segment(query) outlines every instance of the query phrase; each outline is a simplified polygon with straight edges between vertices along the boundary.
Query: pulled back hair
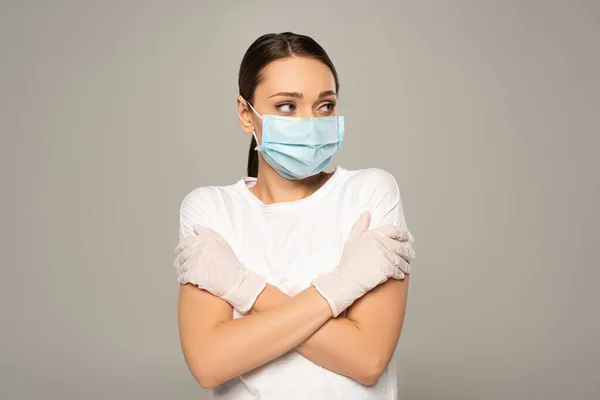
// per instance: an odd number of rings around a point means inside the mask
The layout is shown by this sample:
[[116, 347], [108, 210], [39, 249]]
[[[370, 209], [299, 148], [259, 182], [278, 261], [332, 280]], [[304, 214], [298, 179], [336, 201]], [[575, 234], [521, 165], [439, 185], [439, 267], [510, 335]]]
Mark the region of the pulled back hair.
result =
[[[282, 33], [271, 33], [263, 35], [254, 41], [247, 50], [241, 62], [238, 78], [239, 94], [247, 101], [254, 105], [254, 93], [257, 86], [262, 80], [261, 72], [268, 64], [276, 60], [293, 56], [313, 58], [327, 65], [333, 74], [337, 93], [339, 89], [339, 82], [337, 73], [331, 60], [323, 48], [314, 40], [308, 36], [287, 32]], [[252, 136], [249, 152], [247, 171], [249, 177], [258, 177], [258, 155], [255, 149], [257, 145], [256, 139]]]

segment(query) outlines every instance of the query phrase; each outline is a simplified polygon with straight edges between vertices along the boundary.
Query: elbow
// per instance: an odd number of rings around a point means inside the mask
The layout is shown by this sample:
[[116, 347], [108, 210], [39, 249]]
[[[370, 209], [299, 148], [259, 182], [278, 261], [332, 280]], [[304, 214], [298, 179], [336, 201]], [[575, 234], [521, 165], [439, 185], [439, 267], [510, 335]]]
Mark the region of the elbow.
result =
[[201, 387], [207, 390], [210, 390], [215, 388], [227, 380], [227, 379], [222, 372], [223, 368], [222, 359], [215, 357], [209, 352], [198, 352], [204, 356], [200, 357], [196, 357], [193, 361], [189, 360], [188, 365], [190, 371], [197, 382]]
[[379, 380], [385, 371], [387, 367], [387, 363], [380, 358], [376, 358], [369, 362], [365, 362], [360, 375], [356, 380], [363, 385], [368, 386], [372, 386], [376, 384]]
[[[187, 346], [183, 346], [184, 359], [192, 376], [201, 387], [207, 390], [213, 389], [220, 385], [230, 378], [225, 375], [229, 372], [227, 362], [215, 346], [209, 348], [206, 346], [195, 344], [190, 344], [186, 342]], [[208, 339], [207, 343], [212, 343]]]
[[215, 388], [220, 385], [218, 384], [216, 380], [208, 378], [198, 378], [197, 376], [196, 380], [202, 388], [206, 390], [210, 390]]
[[211, 368], [203, 367], [197, 367], [192, 370], [192, 374], [197, 382], [203, 389], [210, 390], [215, 388], [222, 383], [218, 376], [215, 375], [214, 370], [211, 370]]

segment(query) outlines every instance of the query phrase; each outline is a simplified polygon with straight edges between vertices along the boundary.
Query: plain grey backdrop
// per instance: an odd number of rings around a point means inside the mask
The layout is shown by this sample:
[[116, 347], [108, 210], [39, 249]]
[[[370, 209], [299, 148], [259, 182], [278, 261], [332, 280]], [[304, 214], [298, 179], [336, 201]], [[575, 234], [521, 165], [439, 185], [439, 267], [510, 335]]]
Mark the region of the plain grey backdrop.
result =
[[0, 390], [1, 399], [204, 399], [206, 394], [190, 375], [180, 349], [176, 316], [178, 287], [173, 267], [173, 250], [177, 242], [179, 205], [187, 192], [201, 185], [233, 183], [244, 174], [249, 138], [239, 128], [236, 115], [237, 71], [245, 49], [262, 33], [290, 30], [312, 36], [329, 52], [341, 77], [340, 113], [346, 116], [347, 137], [335, 163], [350, 168], [380, 167], [393, 173], [400, 185], [407, 221], [417, 248], [404, 329], [398, 346], [400, 400], [600, 399], [599, 251], [600, 205], [600, 3], [596, 1], [300, 1], [139, 1], [2, 1], [0, 9], [1, 238], [2, 242]]

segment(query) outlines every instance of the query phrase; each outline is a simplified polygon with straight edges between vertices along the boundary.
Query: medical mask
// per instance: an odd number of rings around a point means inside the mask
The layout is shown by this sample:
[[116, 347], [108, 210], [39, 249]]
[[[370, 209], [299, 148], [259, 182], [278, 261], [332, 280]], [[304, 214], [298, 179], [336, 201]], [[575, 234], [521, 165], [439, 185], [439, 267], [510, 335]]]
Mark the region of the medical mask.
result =
[[[344, 121], [343, 116], [338, 116], [298, 118], [275, 115], [260, 115], [249, 102], [246, 102], [252, 110], [262, 121], [262, 143], [254, 149], [261, 152], [267, 163], [283, 177], [292, 180], [303, 179], [317, 174], [324, 170], [330, 163], [334, 154], [341, 148], [344, 135]], [[253, 133], [258, 145], [258, 140], [254, 131]]]

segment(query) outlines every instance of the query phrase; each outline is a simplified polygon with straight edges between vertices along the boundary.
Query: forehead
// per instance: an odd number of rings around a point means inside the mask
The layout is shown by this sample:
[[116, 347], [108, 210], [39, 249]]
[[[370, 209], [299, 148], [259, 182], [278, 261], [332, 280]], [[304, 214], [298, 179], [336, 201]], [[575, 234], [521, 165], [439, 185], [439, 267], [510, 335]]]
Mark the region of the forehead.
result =
[[302, 93], [305, 97], [318, 96], [321, 92], [329, 90], [335, 91], [335, 80], [333, 74], [327, 65], [318, 60], [305, 57], [290, 57], [270, 62], [262, 71], [261, 81], [254, 92], [257, 97], [267, 97], [274, 93], [283, 92], [297, 92]]

